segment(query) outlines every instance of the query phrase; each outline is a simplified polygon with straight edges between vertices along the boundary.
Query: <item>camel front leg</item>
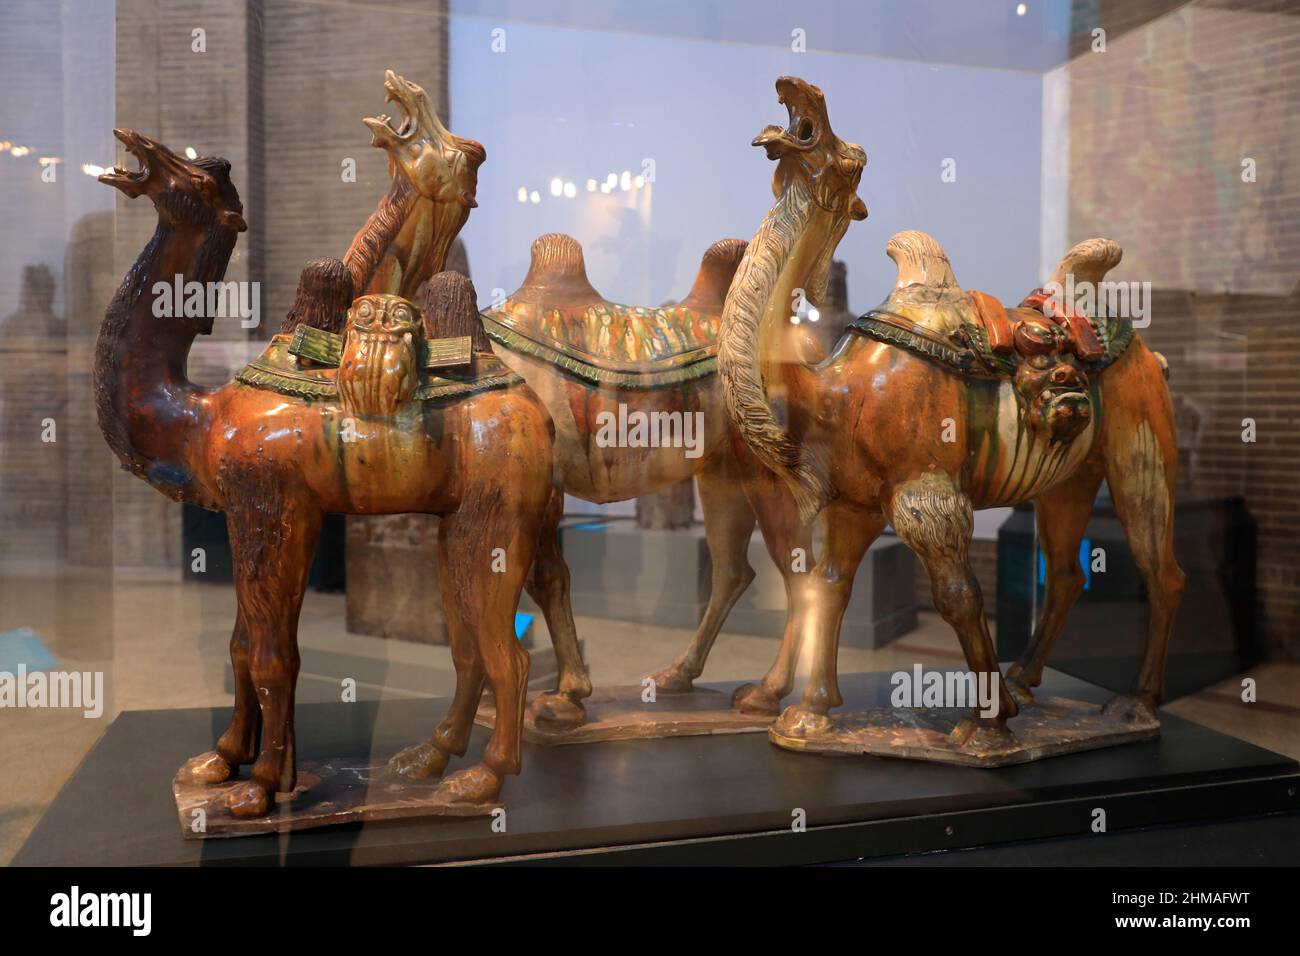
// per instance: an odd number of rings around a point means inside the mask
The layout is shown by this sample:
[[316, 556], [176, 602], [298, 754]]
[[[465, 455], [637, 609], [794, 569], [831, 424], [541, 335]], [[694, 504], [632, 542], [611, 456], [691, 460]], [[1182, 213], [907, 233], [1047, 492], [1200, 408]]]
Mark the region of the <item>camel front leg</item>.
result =
[[778, 720], [778, 728], [789, 735], [800, 736], [829, 727], [828, 710], [842, 703], [837, 681], [837, 656], [839, 628], [851, 596], [854, 578], [862, 557], [884, 527], [884, 516], [845, 504], [832, 503], [825, 511], [826, 536], [820, 559], [810, 573], [795, 577], [790, 626], [795, 629], [799, 646], [810, 649], [810, 671], [800, 704], [788, 707]]
[[248, 641], [248, 673], [259, 706], [263, 731], [260, 751], [252, 767], [250, 780], [237, 786], [227, 799], [233, 815], [247, 817], [266, 814], [276, 792], [292, 792], [296, 777], [294, 723], [295, 688], [299, 667], [297, 626], [312, 559], [319, 535], [323, 515], [311, 502], [291, 500], [269, 475], [248, 475], [228, 485], [236, 496], [227, 506], [237, 598]]
[[987, 626], [980, 587], [969, 564], [968, 551], [974, 525], [971, 500], [957, 488], [947, 474], [931, 473], [897, 487], [892, 497], [889, 512], [894, 532], [917, 554], [929, 573], [933, 600], [942, 617], [955, 631], [970, 669], [983, 678], [982, 687], [997, 687], [997, 700], [994, 714], [985, 715], [982, 708], [953, 732], [962, 742], [981, 746], [987, 738], [1006, 735], [1005, 722], [1018, 713], [1018, 706], [1001, 677], [994, 645]]
[[249, 657], [247, 629], [241, 612], [237, 611], [236, 619], [230, 642], [230, 653], [235, 684], [234, 706], [230, 725], [218, 740], [214, 749], [190, 758], [181, 771], [192, 782], [202, 784], [215, 784], [229, 779], [241, 766], [252, 762], [256, 756], [261, 733], [261, 714], [249, 670]]
[[1007, 672], [1006, 681], [1010, 692], [1023, 707], [1033, 702], [1032, 689], [1039, 685], [1053, 643], [1085, 585], [1085, 576], [1079, 561], [1079, 548], [1093, 510], [1094, 501], [1102, 478], [1102, 467], [1099, 461], [1088, 460], [1078, 472], [1066, 481], [1044, 492], [1034, 499], [1038, 535], [1045, 562], [1046, 599], [1041, 616], [1021, 657]]
[[786, 623], [777, 656], [761, 683], [745, 683], [733, 693], [732, 706], [743, 713], [775, 716], [779, 713], [781, 700], [793, 690], [801, 637], [793, 612], [796, 592], [812, 561], [812, 527], [801, 522], [793, 496], [780, 478], [760, 466], [761, 472], [750, 487], [749, 499], [769, 554], [782, 575], [787, 597]]

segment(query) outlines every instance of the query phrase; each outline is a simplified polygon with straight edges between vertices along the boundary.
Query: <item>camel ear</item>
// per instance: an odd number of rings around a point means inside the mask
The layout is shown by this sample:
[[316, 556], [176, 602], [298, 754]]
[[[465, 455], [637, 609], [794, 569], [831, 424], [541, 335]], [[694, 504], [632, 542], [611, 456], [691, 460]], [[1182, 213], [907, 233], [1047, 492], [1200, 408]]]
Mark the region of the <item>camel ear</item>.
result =
[[222, 211], [218, 217], [219, 223], [225, 227], [233, 229], [238, 232], [242, 232], [247, 230], [247, 224], [244, 218], [240, 214], [230, 211]]

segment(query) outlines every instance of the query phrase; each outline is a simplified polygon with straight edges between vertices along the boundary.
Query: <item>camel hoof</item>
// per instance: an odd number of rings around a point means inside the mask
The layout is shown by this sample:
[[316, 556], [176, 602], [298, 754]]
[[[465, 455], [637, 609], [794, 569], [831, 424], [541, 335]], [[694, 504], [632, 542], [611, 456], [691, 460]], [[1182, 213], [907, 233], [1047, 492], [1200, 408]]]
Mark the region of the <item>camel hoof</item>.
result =
[[1102, 708], [1104, 715], [1118, 717], [1128, 723], [1155, 723], [1157, 719], [1154, 706], [1140, 696], [1121, 694], [1110, 699]]
[[780, 712], [780, 699], [771, 691], [762, 684], [748, 683], [736, 689], [733, 693], [731, 703], [732, 708], [743, 714], [762, 716], [777, 716]]
[[1027, 707], [1033, 704], [1035, 700], [1032, 690], [1021, 678], [1018, 673], [1009, 673], [1005, 680], [1006, 689], [1018, 706]]
[[785, 736], [801, 738], [825, 732], [830, 728], [832, 721], [828, 715], [815, 712], [800, 705], [793, 705], [786, 708], [776, 722], [775, 729]]
[[233, 816], [243, 818], [259, 817], [265, 815], [269, 811], [270, 799], [268, 791], [260, 785], [252, 781], [248, 781], [238, 785], [230, 791], [226, 800], [227, 808]]
[[412, 779], [427, 779], [441, 775], [450, 759], [448, 754], [432, 743], [426, 742], [404, 748], [389, 760], [388, 767], [390, 772]]
[[656, 686], [657, 692], [668, 693], [686, 693], [693, 690], [693, 679], [676, 667], [669, 667], [649, 676]]
[[1020, 744], [1017, 738], [1004, 724], [971, 718], [966, 718], [949, 734], [951, 742], [958, 743], [963, 752], [975, 756], [998, 754], [1018, 749]]
[[588, 718], [583, 704], [561, 693], [545, 693], [538, 696], [528, 708], [528, 714], [538, 728], [563, 729], [575, 728], [583, 725]]
[[234, 769], [217, 751], [210, 751], [187, 759], [180, 772], [182, 779], [190, 783], [202, 785], [210, 785], [225, 782], [233, 775]]
[[438, 786], [435, 795], [452, 803], [481, 803], [493, 801], [499, 796], [502, 785], [502, 778], [486, 765], [481, 763], [458, 772], [449, 777]]

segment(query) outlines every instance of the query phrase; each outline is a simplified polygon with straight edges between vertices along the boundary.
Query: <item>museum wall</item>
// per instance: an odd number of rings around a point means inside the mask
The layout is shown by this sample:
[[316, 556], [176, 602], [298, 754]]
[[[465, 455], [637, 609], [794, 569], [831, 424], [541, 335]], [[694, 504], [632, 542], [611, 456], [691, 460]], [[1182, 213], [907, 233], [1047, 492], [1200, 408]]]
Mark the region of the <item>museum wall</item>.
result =
[[[1194, 3], [1170, 13], [1168, 3], [1101, 4], [1101, 23], [1109, 29], [1105, 54], [1084, 49], [1063, 69], [1068, 90], [1068, 241], [1111, 235], [1124, 247], [1124, 260], [1109, 278], [1152, 283], [1154, 298], [1144, 341], [1168, 357], [1180, 433], [1180, 501], [1241, 495], [1258, 525], [1260, 620], [1272, 653], [1300, 656], [1300, 434], [1294, 426], [1300, 406], [1300, 334], [1296, 332], [1300, 318], [1300, 189], [1294, 145], [1300, 135], [1300, 17], [1278, 13], [1280, 3]], [[1254, 160], [1255, 181], [1243, 181], [1243, 160]], [[1256, 441], [1242, 441], [1247, 418], [1256, 424]]]

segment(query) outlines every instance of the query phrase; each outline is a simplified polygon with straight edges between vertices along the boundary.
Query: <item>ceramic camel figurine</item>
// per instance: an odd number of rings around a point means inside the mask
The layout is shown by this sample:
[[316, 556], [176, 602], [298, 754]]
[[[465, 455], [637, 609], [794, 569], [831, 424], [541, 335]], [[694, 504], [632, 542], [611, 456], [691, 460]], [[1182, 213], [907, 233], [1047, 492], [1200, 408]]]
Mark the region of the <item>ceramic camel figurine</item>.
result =
[[[158, 212], [158, 226], [107, 309], [96, 348], [94, 378], [99, 427], [125, 468], [171, 498], [227, 514], [238, 608], [230, 647], [236, 687], [233, 720], [212, 751], [190, 759], [183, 772], [193, 783], [219, 783], [251, 762], [251, 777], [231, 789], [228, 806], [236, 817], [260, 816], [295, 785], [294, 695], [298, 668], [297, 621], [323, 514], [435, 513], [442, 516], [439, 544], [440, 581], [457, 675], [455, 698], [432, 740], [416, 748], [427, 771], [464, 752], [485, 679], [503, 712], [479, 763], [442, 781], [437, 793], [449, 803], [494, 801], [506, 774], [518, 772], [528, 657], [515, 638], [512, 616], [536, 547], [541, 516], [551, 492], [551, 425], [535, 394], [485, 353], [469, 356], [455, 376], [439, 375], [434, 344], [420, 327], [421, 310], [398, 296], [365, 296], [353, 302], [351, 274], [336, 259], [312, 263], [304, 272], [294, 310], [265, 354], [232, 382], [215, 389], [198, 388], [186, 379], [186, 361], [195, 336], [211, 332], [213, 316], [158, 318], [151, 293], [155, 281], [220, 282], [245, 220], [227, 161], [213, 158], [188, 160], [130, 129], [114, 133], [141, 165], [135, 173], [116, 168], [99, 178], [132, 198], [148, 196]], [[467, 306], [477, 325], [468, 279], [444, 274], [431, 283], [425, 313]], [[343, 331], [341, 353], [331, 361], [328, 349], [294, 349], [291, 339], [334, 342], [330, 329]]]
[[[756, 522], [789, 593], [794, 579], [796, 548], [811, 554], [811, 529], [798, 518], [794, 500], [777, 476], [751, 454], [730, 425], [716, 371], [718, 321], [723, 301], [746, 248], [740, 240], [720, 240], [706, 251], [690, 293], [672, 308], [645, 308], [609, 303], [588, 281], [580, 245], [569, 236], [551, 233], [533, 241], [530, 269], [521, 287], [500, 305], [483, 313], [484, 327], [502, 361], [526, 379], [546, 404], [556, 426], [555, 479], [564, 492], [598, 504], [621, 501], [647, 494], [694, 476], [697, 480], [712, 568], [709, 602], [691, 643], [670, 665], [652, 676], [660, 692], [685, 692], [700, 675], [727, 614], [755, 576], [746, 555]], [[581, 700], [592, 690], [579, 656], [569, 608], [569, 575], [558, 546], [559, 499], [545, 519], [533, 594], [547, 613], [559, 650], [560, 675], [556, 693], [535, 700], [532, 713], [539, 723], [574, 726], [586, 719]], [[798, 650], [793, 632], [787, 626], [775, 661], [760, 683], [744, 685], [733, 694], [733, 706], [746, 714], [775, 715], [793, 685]], [[701, 424], [693, 451], [667, 441], [612, 443], [605, 428], [611, 421], [637, 421]], [[808, 332], [802, 342], [811, 355], [819, 348]]]
[[[647, 309], [610, 304], [589, 284], [580, 246], [570, 236], [545, 235], [533, 242], [531, 267], [520, 290], [483, 317], [500, 359], [524, 377], [545, 401], [557, 430], [555, 475], [559, 489], [548, 507], [535, 563], [525, 587], [543, 610], [557, 655], [558, 687], [534, 701], [531, 712], [540, 725], [575, 727], [586, 720], [582, 701], [593, 689], [580, 653], [569, 597], [569, 572], [560, 548], [558, 530], [565, 492], [600, 504], [631, 499], [693, 476], [698, 479], [713, 570], [708, 606], [691, 643], [670, 666], [653, 675], [660, 691], [689, 691], [727, 615], [755, 575], [747, 560], [747, 545], [756, 522], [789, 590], [795, 549], [810, 553], [810, 532], [798, 519], [793, 499], [781, 481], [756, 460], [731, 429], [718, 385], [715, 357], [718, 315], [745, 245], [739, 240], [720, 240], [706, 251], [690, 293], [673, 308]], [[386, 115], [365, 120], [377, 146], [388, 151], [394, 182], [388, 196], [358, 234], [345, 257], [359, 286], [367, 292], [394, 292], [414, 287], [443, 265], [440, 256], [429, 254], [418, 267], [383, 268], [416, 216], [425, 215], [431, 250], [446, 250], [469, 210], [462, 197], [473, 197], [484, 152], [476, 142], [451, 135], [438, 123], [424, 89], [389, 72], [384, 87], [403, 115], [399, 125]], [[599, 441], [601, 412], [617, 416], [622, 405], [628, 415], [663, 416], [683, 424], [701, 414], [700, 454], [691, 458], [682, 447], [618, 447]], [[797, 651], [788, 627], [776, 661], [762, 683], [746, 685], [736, 692], [735, 705], [747, 713], [775, 715], [792, 686]], [[401, 199], [414, 194], [440, 198], [423, 206]], [[811, 355], [818, 347], [810, 332], [805, 347]]]
[[[964, 748], [996, 749], [1019, 705], [1031, 701], [1053, 640], [1084, 584], [1077, 553], [1100, 483], [1105, 478], [1152, 603], [1146, 649], [1135, 693], [1112, 700], [1108, 712], [1148, 722], [1162, 697], [1166, 647], [1185, 580], [1173, 555], [1174, 424], [1164, 361], [1136, 337], [1128, 320], [1087, 316], [1057, 293], [1040, 290], [1016, 308], [1006, 309], [989, 296], [960, 289], [940, 244], [925, 234], [909, 231], [891, 238], [886, 251], [899, 267], [896, 286], [882, 305], [859, 320], [824, 363], [805, 363], [788, 318], [792, 288], [821, 289], [836, 245], [852, 220], [865, 218], [865, 208], [855, 192], [867, 157], [859, 146], [839, 140], [832, 130], [821, 90], [797, 78], [782, 77], [776, 89], [789, 114], [788, 127], [768, 126], [754, 141], [775, 161], [774, 204], [751, 242], [724, 305], [718, 362], [731, 418], [757, 456], [788, 483], [806, 520], [823, 513], [828, 536], [819, 562], [798, 584], [793, 623], [812, 646], [811, 673], [802, 701], [784, 712], [773, 731], [792, 737], [819, 732], [829, 724], [828, 710], [840, 704], [835, 663], [838, 630], [860, 559], [887, 522], [928, 568], [936, 608], [956, 632], [971, 670], [1001, 678], [979, 588], [968, 559], [973, 510], [1033, 500], [1047, 568], [1047, 603], [1025, 654], [999, 685], [999, 712], [965, 721], [952, 733]], [[1120, 247], [1108, 240], [1090, 240], [1069, 251], [1046, 288], [1059, 289], [1071, 273], [1078, 289], [1098, 282], [1120, 259]]]

